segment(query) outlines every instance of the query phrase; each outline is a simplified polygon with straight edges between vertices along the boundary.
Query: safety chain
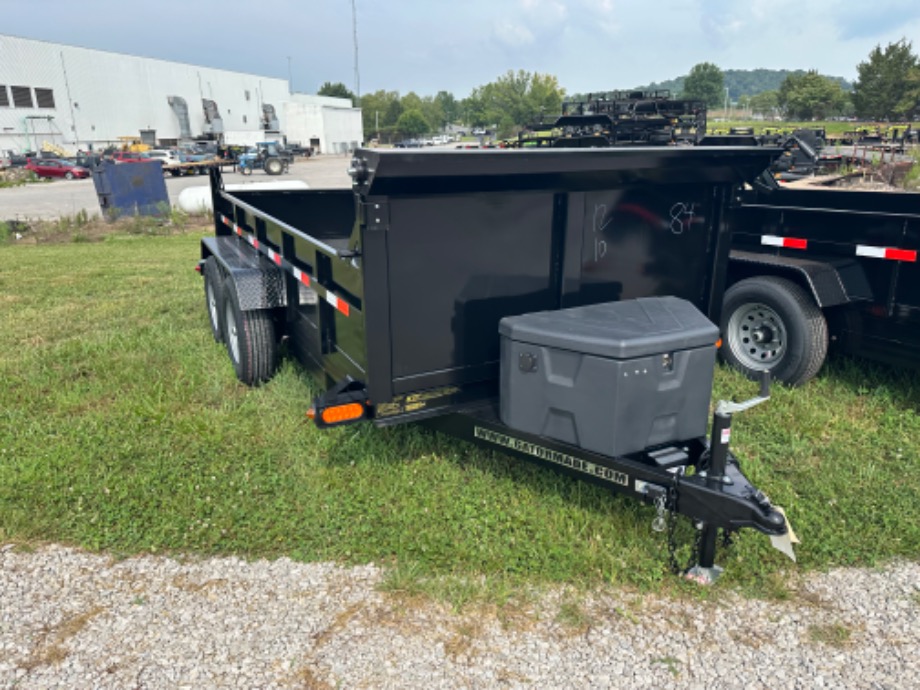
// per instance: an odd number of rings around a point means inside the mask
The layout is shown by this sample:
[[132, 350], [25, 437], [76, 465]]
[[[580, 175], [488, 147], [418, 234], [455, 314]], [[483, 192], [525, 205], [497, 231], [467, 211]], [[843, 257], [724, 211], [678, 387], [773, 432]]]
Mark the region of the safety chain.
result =
[[[664, 531], [666, 522], [669, 568], [676, 575], [685, 574], [697, 565], [701, 548], [703, 530], [698, 528], [695, 535], [693, 545], [685, 567], [682, 570], [677, 560], [676, 526], [678, 518], [677, 508], [679, 481], [679, 473], [675, 473], [667, 494], [667, 499], [662, 498], [656, 501], [657, 516], [653, 521], [652, 527], [656, 531]], [[729, 549], [733, 544], [734, 531], [723, 529], [721, 533], [721, 545], [723, 549]]]

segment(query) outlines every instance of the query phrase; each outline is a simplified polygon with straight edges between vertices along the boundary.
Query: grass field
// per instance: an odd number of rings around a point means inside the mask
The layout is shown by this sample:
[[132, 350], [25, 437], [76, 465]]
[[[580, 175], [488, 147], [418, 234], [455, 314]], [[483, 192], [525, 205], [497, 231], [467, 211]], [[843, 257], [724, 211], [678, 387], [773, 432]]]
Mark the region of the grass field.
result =
[[[606, 582], [653, 589], [680, 587], [668, 573], [665, 536], [650, 531], [654, 510], [589, 485], [413, 427], [379, 430], [367, 424], [321, 433], [303, 418], [314, 392], [303, 370], [288, 361], [269, 385], [250, 391], [237, 383], [225, 353], [212, 339], [207, 325], [200, 277], [194, 272], [200, 231], [165, 237], [120, 234], [101, 242], [0, 246], [0, 543], [62, 542], [124, 555], [143, 553], [228, 554], [378, 564], [388, 568], [391, 588], [432, 594], [459, 603], [474, 599], [498, 600], [555, 582], [590, 587]], [[840, 565], [869, 565], [920, 554], [920, 463], [918, 459], [920, 376], [839, 358], [803, 390], [776, 389], [772, 401], [736, 418], [732, 445], [752, 480], [786, 509], [802, 541], [796, 566], [771, 549], [765, 536], [746, 532], [719, 561], [727, 570], [718, 587], [736, 587], [758, 595], [783, 595], [789, 573]], [[754, 393], [754, 385], [721, 368], [717, 373], [716, 396], [743, 399]]]

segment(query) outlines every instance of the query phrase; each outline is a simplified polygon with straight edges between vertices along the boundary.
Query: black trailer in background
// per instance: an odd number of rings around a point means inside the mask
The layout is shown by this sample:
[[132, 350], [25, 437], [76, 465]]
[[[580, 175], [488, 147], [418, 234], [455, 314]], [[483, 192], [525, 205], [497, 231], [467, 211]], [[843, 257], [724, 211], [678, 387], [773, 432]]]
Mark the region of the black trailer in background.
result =
[[669, 295], [684, 300], [718, 323], [731, 239], [727, 216], [743, 182], [765, 170], [775, 152], [761, 148], [635, 148], [580, 150], [387, 151], [358, 149], [351, 164], [352, 190], [225, 191], [218, 170], [211, 177], [216, 236], [202, 240], [201, 268], [214, 338], [225, 342], [239, 379], [253, 386], [267, 381], [274, 371], [279, 340], [326, 384], [327, 392], [315, 401], [315, 419], [322, 428], [366, 419], [384, 425], [423, 420], [465, 439], [545, 464], [656, 504], [660, 512], [681, 513], [696, 520], [701, 531], [701, 566], [712, 567], [716, 531], [752, 527], [770, 535], [786, 534], [785, 518], [746, 479], [728, 449], [731, 415], [741, 408], [724, 406], [715, 414], [718, 436], [712, 449], [705, 437], [679, 438], [618, 457], [589, 451], [577, 445], [507, 427], [499, 417], [500, 321], [506, 317]]
[[725, 346], [721, 353], [731, 364], [748, 373], [768, 367], [775, 378], [790, 384], [804, 384], [820, 370], [829, 348], [903, 367], [920, 368], [920, 193], [867, 191], [815, 187], [791, 189], [766, 179], [743, 194], [742, 201], [732, 212], [733, 240], [722, 325]]

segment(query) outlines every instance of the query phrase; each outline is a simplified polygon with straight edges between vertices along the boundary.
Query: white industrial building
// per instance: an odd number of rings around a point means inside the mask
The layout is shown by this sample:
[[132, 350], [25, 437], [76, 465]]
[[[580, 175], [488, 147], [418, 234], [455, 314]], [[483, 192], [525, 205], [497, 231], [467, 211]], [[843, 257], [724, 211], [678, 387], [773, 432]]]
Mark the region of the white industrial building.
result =
[[283, 136], [290, 142], [312, 147], [319, 153], [344, 153], [357, 147], [362, 139], [361, 111], [345, 99], [290, 93], [287, 80], [9, 36], [0, 34], [0, 151], [37, 151], [49, 147], [69, 150], [98, 150], [135, 139], [164, 148], [197, 138], [210, 138], [230, 144]]

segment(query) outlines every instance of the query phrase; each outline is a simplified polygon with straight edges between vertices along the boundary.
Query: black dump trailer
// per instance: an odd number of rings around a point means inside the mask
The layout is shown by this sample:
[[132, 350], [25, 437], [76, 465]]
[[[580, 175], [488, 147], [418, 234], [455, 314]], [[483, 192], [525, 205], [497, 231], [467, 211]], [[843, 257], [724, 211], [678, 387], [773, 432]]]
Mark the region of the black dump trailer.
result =
[[352, 189], [227, 192], [216, 169], [211, 176], [216, 235], [202, 240], [200, 264], [213, 336], [224, 342], [240, 381], [255, 386], [272, 378], [280, 342], [326, 386], [311, 410], [318, 427], [369, 420], [380, 426], [419, 421], [476, 443], [552, 467], [656, 505], [658, 528], [670, 513], [692, 517], [698, 529], [696, 576], [712, 580], [717, 532], [750, 527], [777, 538], [788, 533], [784, 516], [746, 479], [729, 448], [731, 415], [767, 394], [745, 404], [721, 403], [713, 418], [713, 444], [706, 437], [721, 304], [731, 239], [727, 217], [742, 183], [766, 169], [774, 152], [754, 148], [426, 151], [357, 150], [351, 164]]
[[752, 376], [768, 368], [775, 379], [794, 385], [805, 383], [820, 370], [829, 348], [911, 369], [920, 366], [920, 216], [920, 194], [907, 192], [877, 192], [814, 187], [804, 188], [781, 187], [766, 175], [743, 194], [742, 203], [732, 209], [733, 242], [721, 326], [724, 343], [721, 354], [731, 364]]

